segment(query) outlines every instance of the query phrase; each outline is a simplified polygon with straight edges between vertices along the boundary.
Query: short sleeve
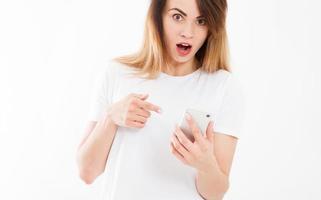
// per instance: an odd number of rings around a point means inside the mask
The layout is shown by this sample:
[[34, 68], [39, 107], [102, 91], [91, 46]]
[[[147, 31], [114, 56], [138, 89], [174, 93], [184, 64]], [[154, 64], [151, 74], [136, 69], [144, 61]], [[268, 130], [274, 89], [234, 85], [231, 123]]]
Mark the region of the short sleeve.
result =
[[245, 113], [245, 98], [243, 88], [239, 80], [235, 76], [234, 74], [230, 73], [225, 83], [225, 87], [222, 99], [221, 105], [219, 108], [218, 114], [214, 120], [214, 127], [213, 125], [214, 132], [216, 132], [233, 136], [239, 138], [241, 135]]
[[87, 119], [90, 121], [99, 121], [102, 117], [104, 113], [105, 109], [106, 111], [109, 104], [109, 95], [108, 97], [109, 91], [109, 74], [107, 66], [102, 70], [100, 71], [94, 80], [94, 82], [93, 87], [91, 92], [89, 108], [88, 117]]

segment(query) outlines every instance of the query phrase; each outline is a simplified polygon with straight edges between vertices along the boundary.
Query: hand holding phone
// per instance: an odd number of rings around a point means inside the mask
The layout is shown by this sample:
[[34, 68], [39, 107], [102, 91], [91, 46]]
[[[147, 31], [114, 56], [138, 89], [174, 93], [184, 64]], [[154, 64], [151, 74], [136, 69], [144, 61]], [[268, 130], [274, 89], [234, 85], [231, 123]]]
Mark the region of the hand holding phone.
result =
[[202, 134], [206, 134], [207, 127], [212, 119], [212, 117], [210, 113], [199, 110], [193, 109], [186, 109], [186, 110], [179, 125], [179, 126], [181, 129], [190, 140], [193, 141], [195, 140], [193, 134], [191, 130], [191, 128], [186, 120], [186, 113], [190, 114], [190, 115], [196, 123], [200, 130]]

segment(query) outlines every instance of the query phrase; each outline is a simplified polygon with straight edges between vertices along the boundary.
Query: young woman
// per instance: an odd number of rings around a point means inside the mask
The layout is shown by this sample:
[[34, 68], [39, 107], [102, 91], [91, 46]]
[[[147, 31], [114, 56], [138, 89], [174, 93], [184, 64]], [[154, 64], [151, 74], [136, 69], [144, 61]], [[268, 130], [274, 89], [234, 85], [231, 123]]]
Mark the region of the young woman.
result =
[[[101, 195], [101, 199], [108, 200], [152, 200], [175, 200], [222, 199], [229, 187], [229, 175], [236, 146], [241, 130], [244, 107], [243, 94], [239, 82], [229, 69], [227, 35], [225, 25], [227, 6], [226, 0], [152, 0], [148, 12], [145, 28], [144, 42], [141, 49], [135, 54], [114, 59], [109, 62], [96, 84], [92, 100], [85, 137], [79, 145], [77, 155], [80, 177], [88, 184], [92, 183], [100, 174], [104, 173], [103, 189]], [[185, 116], [194, 137], [193, 141], [188, 139], [178, 125], [188, 107], [211, 113], [213, 121], [209, 123], [205, 132], [201, 131], [193, 118]]]

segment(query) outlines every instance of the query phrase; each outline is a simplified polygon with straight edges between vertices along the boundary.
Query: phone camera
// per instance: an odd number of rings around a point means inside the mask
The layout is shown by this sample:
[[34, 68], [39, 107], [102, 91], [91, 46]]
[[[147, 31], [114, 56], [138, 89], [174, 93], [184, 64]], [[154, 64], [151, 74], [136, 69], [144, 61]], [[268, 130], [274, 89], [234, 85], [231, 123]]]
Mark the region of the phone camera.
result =
[[206, 117], [210, 117], [209, 113], [208, 115], [207, 113]]

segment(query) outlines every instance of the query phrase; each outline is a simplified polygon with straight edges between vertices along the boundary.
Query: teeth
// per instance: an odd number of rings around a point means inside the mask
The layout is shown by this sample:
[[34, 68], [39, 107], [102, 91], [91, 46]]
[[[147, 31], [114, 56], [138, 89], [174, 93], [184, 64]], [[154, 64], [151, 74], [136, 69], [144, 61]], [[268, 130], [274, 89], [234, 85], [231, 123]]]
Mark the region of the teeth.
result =
[[191, 48], [191, 45], [184, 43], [180, 43], [176, 45], [180, 46], [186, 50], [189, 48]]
[[186, 47], [191, 45], [185, 44], [182, 43], [181, 45], [185, 46]]

